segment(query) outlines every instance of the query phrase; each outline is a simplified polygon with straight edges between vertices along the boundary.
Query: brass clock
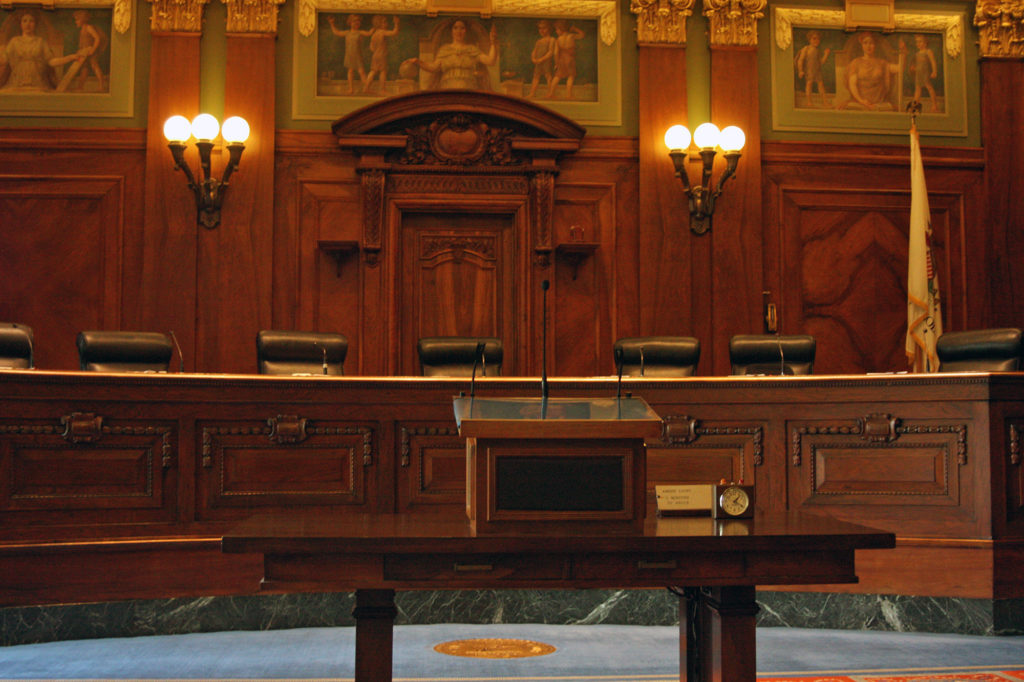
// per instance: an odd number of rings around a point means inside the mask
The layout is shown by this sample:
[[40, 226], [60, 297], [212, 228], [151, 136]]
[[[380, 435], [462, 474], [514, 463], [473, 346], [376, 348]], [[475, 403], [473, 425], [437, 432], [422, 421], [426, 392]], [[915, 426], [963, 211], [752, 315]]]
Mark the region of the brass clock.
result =
[[714, 518], [752, 518], [754, 510], [754, 490], [753, 486], [734, 483], [716, 485], [713, 492], [713, 501], [712, 514]]

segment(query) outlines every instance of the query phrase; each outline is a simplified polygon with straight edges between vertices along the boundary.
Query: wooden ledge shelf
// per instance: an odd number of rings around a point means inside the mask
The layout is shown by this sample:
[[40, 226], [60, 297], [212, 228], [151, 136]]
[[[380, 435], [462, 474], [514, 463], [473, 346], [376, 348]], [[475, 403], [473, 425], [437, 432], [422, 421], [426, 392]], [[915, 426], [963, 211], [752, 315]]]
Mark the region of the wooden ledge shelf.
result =
[[318, 250], [326, 254], [334, 259], [336, 264], [336, 276], [340, 278], [342, 273], [342, 268], [344, 261], [352, 255], [358, 253], [360, 246], [359, 242], [354, 240], [319, 240], [317, 243]]
[[570, 264], [573, 268], [573, 280], [577, 279], [579, 265], [587, 258], [591, 256], [600, 246], [599, 242], [581, 241], [574, 241], [558, 244], [555, 249], [556, 257]]

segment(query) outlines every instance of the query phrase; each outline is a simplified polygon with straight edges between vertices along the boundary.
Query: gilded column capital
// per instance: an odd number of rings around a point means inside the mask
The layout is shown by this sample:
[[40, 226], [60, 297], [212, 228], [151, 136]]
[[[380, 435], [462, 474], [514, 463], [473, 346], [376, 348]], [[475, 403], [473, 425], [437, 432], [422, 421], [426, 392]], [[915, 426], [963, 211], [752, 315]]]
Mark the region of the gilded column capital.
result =
[[988, 57], [1024, 57], [1024, 0], [977, 0], [973, 24], [979, 28], [979, 56], [983, 58]]
[[693, 0], [631, 0], [630, 7], [631, 12], [637, 15], [637, 36], [639, 44], [673, 45], [686, 46], [686, 17], [692, 16]]
[[226, 29], [227, 33], [249, 33], [276, 34], [278, 22], [278, 7], [283, 4], [286, 0], [223, 0], [227, 10], [227, 20]]
[[763, 18], [767, 0], [704, 0], [704, 14], [710, 21], [710, 45], [715, 46], [757, 46], [757, 20]]
[[172, 32], [195, 33], [201, 32], [203, 7], [210, 0], [148, 0], [152, 3], [151, 22], [151, 32]]

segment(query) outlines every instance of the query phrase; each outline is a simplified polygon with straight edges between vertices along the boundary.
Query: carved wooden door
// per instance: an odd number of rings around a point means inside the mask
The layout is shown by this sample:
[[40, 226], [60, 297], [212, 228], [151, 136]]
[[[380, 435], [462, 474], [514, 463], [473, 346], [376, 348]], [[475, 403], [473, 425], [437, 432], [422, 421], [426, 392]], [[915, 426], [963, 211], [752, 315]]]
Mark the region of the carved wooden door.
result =
[[420, 371], [416, 349], [417, 339], [427, 336], [493, 336], [502, 339], [504, 348], [503, 375], [516, 374], [514, 313], [517, 309], [514, 284], [516, 265], [515, 220], [511, 213], [427, 213], [405, 212], [402, 217], [400, 231], [399, 317], [401, 357], [400, 374], [417, 375]]

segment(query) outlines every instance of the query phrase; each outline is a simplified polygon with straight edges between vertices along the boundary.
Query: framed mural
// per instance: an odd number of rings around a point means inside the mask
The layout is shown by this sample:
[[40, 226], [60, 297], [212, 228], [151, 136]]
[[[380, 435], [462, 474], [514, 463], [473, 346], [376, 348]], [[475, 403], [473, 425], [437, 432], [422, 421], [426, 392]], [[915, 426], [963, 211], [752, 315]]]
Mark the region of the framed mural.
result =
[[460, 14], [439, 14], [427, 5], [432, 0], [394, 0], [374, 3], [372, 12], [362, 0], [300, 0], [294, 40], [293, 118], [333, 120], [379, 98], [421, 90], [449, 87], [488, 90], [534, 100], [584, 124], [621, 125], [621, 69], [617, 29], [617, 8], [615, 0], [588, 0], [561, 5], [543, 0], [490, 0], [486, 13], [465, 8]]
[[909, 127], [906, 105], [917, 99], [923, 106], [917, 118], [918, 129], [926, 135], [967, 136], [967, 114], [962, 15], [953, 13], [896, 13], [894, 31], [862, 30], [851, 32], [844, 30], [845, 16], [843, 10], [774, 7], [772, 17], [772, 123], [775, 130], [822, 132], [904, 133]]
[[128, 117], [133, 115], [134, 91], [134, 53], [135, 29], [132, 19], [132, 6], [129, 0], [66, 0], [47, 10], [37, 5], [5, 5], [0, 14], [0, 115]]

